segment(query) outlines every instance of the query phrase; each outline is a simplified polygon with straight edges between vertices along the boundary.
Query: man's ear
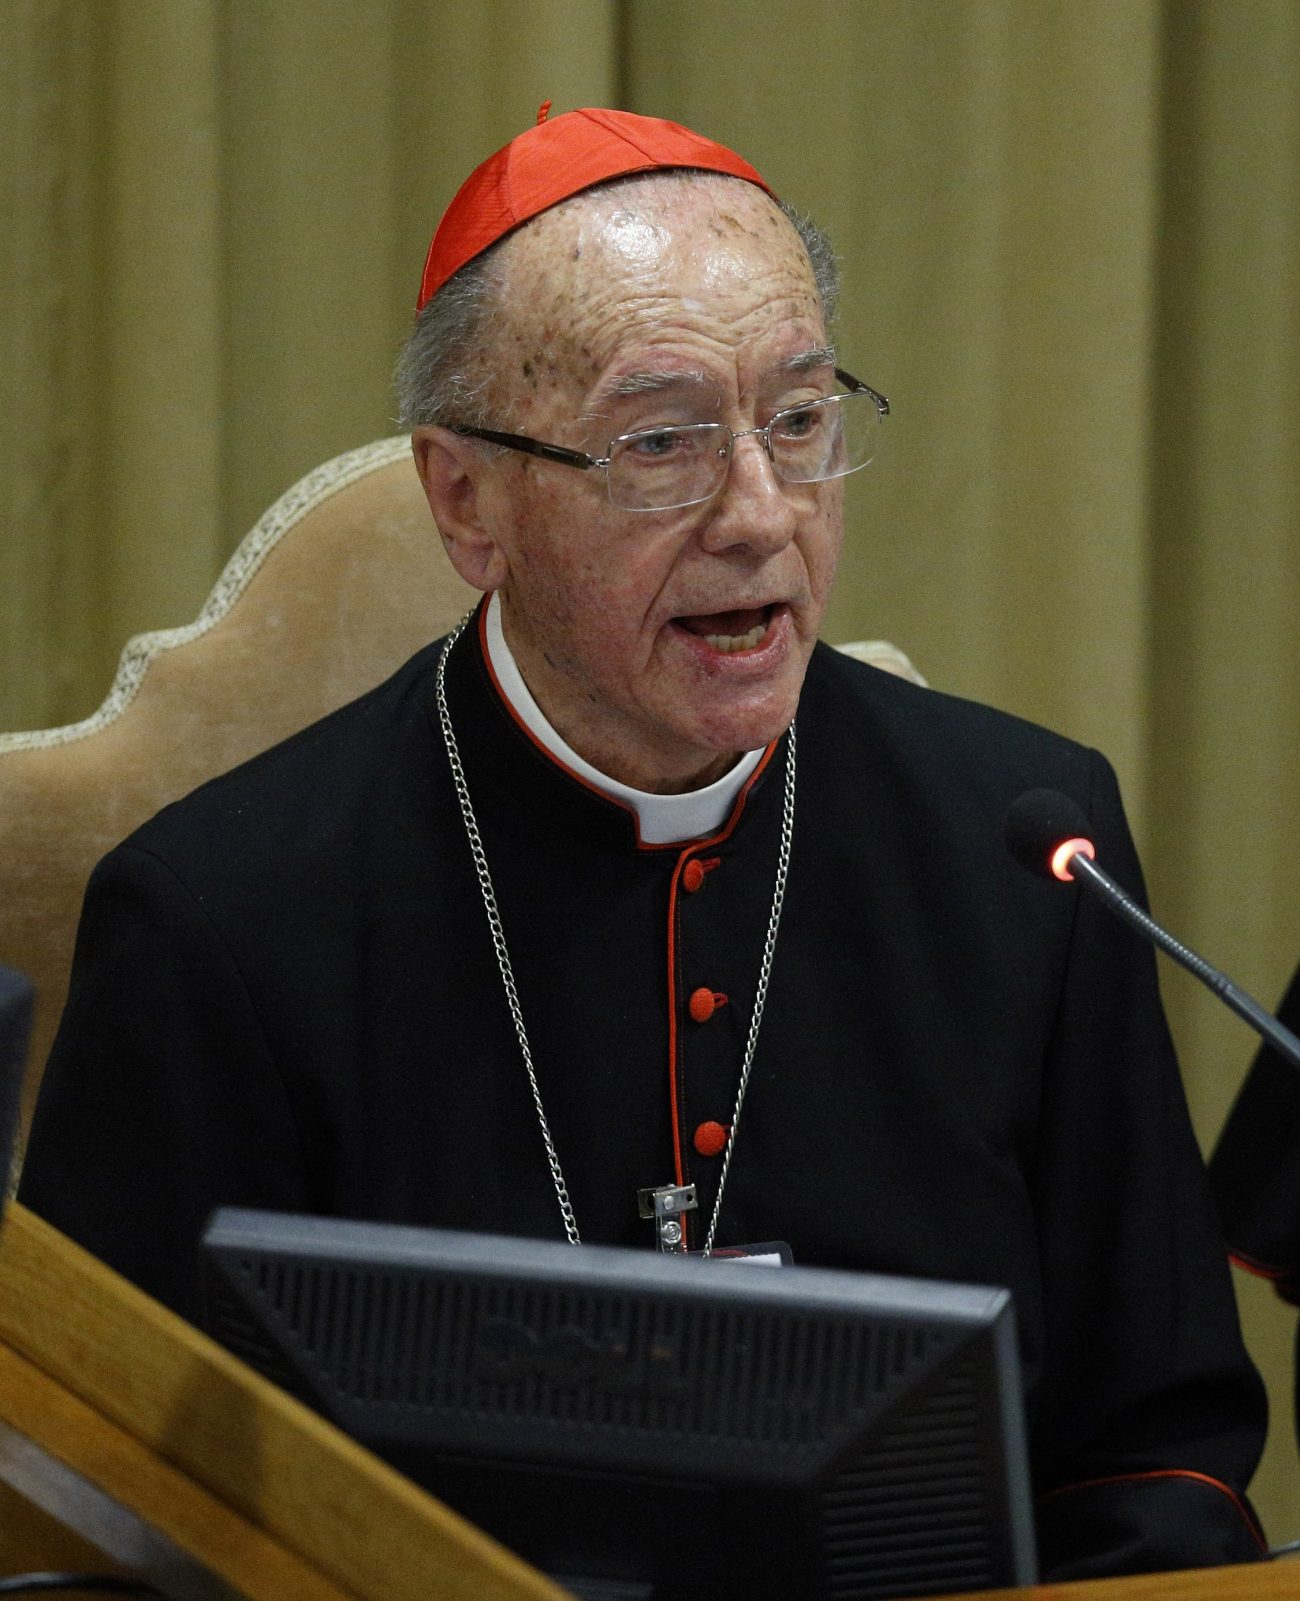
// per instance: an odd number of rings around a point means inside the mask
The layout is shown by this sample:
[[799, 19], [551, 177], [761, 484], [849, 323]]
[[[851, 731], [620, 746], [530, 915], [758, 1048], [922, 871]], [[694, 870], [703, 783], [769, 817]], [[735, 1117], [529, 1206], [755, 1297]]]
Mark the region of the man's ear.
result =
[[470, 440], [438, 426], [420, 426], [412, 431], [412, 451], [433, 517], [451, 562], [465, 582], [484, 592], [500, 588], [509, 574], [509, 562], [495, 535], [489, 509], [492, 498], [486, 487], [490, 464]]

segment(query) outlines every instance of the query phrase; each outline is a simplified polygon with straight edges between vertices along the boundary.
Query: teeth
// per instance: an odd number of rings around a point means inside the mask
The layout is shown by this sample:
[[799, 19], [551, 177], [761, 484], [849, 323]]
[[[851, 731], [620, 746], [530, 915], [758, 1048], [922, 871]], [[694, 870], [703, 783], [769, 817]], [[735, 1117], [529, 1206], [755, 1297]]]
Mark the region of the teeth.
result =
[[761, 623], [747, 633], [739, 636], [723, 635], [704, 636], [706, 642], [722, 653], [730, 653], [755, 648], [762, 640], [766, 631], [766, 625]]

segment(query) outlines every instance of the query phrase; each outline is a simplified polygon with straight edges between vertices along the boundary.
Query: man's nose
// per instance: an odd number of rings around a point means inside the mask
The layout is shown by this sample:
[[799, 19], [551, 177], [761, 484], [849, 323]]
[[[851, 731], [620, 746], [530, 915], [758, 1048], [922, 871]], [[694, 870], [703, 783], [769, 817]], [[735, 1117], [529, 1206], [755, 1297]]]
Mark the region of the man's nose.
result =
[[701, 537], [706, 550], [718, 551], [744, 545], [766, 554], [781, 548], [792, 540], [799, 520], [792, 487], [779, 478], [761, 436], [751, 435], [738, 439], [733, 445], [728, 476], [712, 505], [712, 512]]

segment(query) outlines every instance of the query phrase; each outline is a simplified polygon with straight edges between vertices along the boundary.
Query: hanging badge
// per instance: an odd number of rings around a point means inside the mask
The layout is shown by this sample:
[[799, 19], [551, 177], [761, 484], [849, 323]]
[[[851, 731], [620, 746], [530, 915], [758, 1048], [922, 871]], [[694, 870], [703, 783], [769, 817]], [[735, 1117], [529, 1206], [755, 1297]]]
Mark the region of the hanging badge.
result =
[[[723, 1262], [736, 1262], [754, 1265], [776, 1267], [794, 1265], [791, 1247], [784, 1240], [758, 1243], [715, 1247], [709, 1255], [712, 1260]], [[687, 1254], [702, 1256], [703, 1251], [694, 1251]]]

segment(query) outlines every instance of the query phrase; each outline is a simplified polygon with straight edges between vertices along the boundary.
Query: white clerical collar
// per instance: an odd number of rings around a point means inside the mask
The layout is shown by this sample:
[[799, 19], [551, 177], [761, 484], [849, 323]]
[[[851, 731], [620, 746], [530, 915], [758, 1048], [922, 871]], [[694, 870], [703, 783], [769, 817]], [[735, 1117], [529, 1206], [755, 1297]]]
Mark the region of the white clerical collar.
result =
[[552, 727], [531, 694], [513, 658], [502, 629], [499, 594], [491, 594], [486, 615], [486, 643], [489, 660], [499, 688], [517, 717], [552, 756], [595, 788], [637, 813], [639, 837], [644, 844], [667, 844], [697, 838], [717, 831], [729, 816], [737, 796], [765, 753], [762, 749], [747, 753], [722, 778], [702, 789], [679, 794], [654, 794], [634, 789], [600, 772], [569, 746]]

